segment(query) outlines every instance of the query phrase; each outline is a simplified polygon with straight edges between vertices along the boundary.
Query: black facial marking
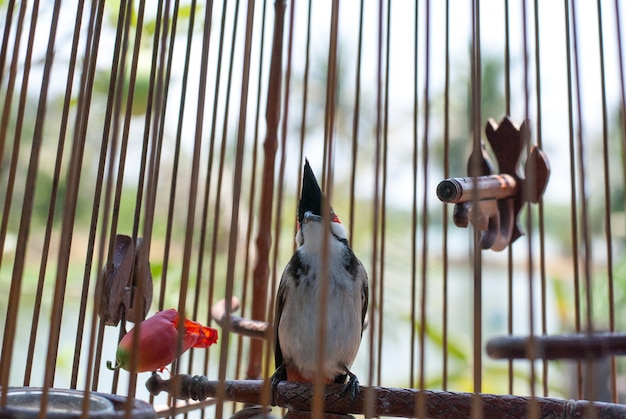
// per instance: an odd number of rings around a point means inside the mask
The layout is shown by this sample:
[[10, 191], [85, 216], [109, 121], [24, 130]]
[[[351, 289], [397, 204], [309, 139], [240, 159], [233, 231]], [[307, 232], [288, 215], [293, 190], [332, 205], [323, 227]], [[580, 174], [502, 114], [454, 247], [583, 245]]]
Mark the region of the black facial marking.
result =
[[343, 238], [339, 236], [333, 232], [331, 228], [331, 233], [334, 237], [337, 240], [342, 243], [347, 247], [349, 248], [349, 246], [347, 238]]
[[295, 252], [290, 261], [288, 265], [289, 272], [293, 280], [296, 287], [300, 285], [300, 279], [306, 277], [309, 271], [309, 266], [303, 262], [300, 257], [299, 252]]

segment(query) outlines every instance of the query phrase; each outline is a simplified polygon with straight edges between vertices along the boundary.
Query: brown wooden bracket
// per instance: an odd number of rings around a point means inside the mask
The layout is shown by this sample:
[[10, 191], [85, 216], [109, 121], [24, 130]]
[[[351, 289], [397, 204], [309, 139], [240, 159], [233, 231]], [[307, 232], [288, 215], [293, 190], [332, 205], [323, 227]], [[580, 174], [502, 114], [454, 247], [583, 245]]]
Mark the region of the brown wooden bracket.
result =
[[135, 323], [142, 321], [146, 318], [151, 306], [153, 294], [153, 280], [151, 273], [149, 258], [149, 247], [142, 238], [137, 238], [135, 249], [135, 262], [132, 282], [131, 295], [131, 304], [126, 313], [127, 319]]
[[[103, 290], [100, 317], [106, 324], [116, 326], [119, 322], [123, 313], [126, 313], [126, 319], [135, 323], [142, 321], [146, 317], [152, 301], [153, 285], [148, 258], [145, 253], [142, 239], [138, 238], [136, 246], [131, 237], [124, 235], [117, 235], [115, 239], [113, 257], [110, 269], [103, 272]], [[143, 290], [139, 296], [138, 289]]]
[[[473, 407], [479, 404], [483, 418], [518, 418], [531, 416], [530, 412], [534, 407], [539, 417], [580, 418], [591, 412], [597, 418], [609, 418], [626, 417], [626, 406], [617, 404], [539, 397], [531, 397], [412, 389], [362, 386], [359, 394], [353, 399], [342, 394], [344, 384], [327, 384], [324, 389], [324, 412], [337, 415], [364, 414], [368, 417], [379, 416], [402, 417], [418, 417], [423, 412], [423, 417], [446, 419], [452, 419], [472, 417]], [[203, 376], [177, 375], [168, 380], [162, 379], [158, 374], [154, 374], [145, 382], [150, 394], [157, 395], [163, 390], [175, 398], [185, 400], [202, 400], [222, 394], [225, 400], [238, 402], [254, 405], [258, 404], [264, 387], [270, 384], [260, 380], [212, 381]], [[282, 381], [276, 387], [274, 397], [276, 405], [287, 408], [291, 412], [306, 412], [311, 410], [313, 395], [313, 388], [311, 384]]]
[[[442, 202], [454, 203], [453, 222], [459, 227], [467, 227], [470, 222], [482, 232], [480, 242], [481, 249], [503, 250], [523, 234], [517, 217], [526, 202], [536, 203], [540, 201], [547, 185], [550, 171], [548, 160], [545, 154], [537, 146], [528, 147], [530, 135], [529, 124], [527, 120], [517, 129], [509, 118], [505, 117], [498, 126], [491, 118], [486, 124], [486, 137], [497, 160], [499, 174], [494, 174], [494, 166], [483, 143], [479, 155], [471, 154], [468, 163], [468, 177], [446, 179], [437, 186], [437, 195]], [[524, 166], [524, 173], [519, 172], [523, 150], [527, 150], [527, 157]]]

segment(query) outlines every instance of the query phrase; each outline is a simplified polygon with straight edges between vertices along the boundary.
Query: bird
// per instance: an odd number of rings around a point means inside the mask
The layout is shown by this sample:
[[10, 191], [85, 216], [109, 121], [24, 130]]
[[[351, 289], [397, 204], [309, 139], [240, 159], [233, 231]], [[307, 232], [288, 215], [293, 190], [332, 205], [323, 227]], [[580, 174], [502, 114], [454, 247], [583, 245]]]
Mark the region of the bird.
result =
[[[324, 224], [322, 206], [325, 201], [323, 194], [307, 159], [305, 159], [301, 195], [297, 210], [298, 230], [295, 238], [297, 249], [287, 264], [281, 277], [276, 300], [274, 329], [276, 370], [272, 377], [273, 392], [280, 381], [313, 382], [318, 369], [318, 340], [320, 321], [326, 321], [321, 372], [325, 383], [339, 383], [345, 385], [340, 395], [350, 394], [353, 400], [360, 391], [358, 377], [349, 370], [360, 347], [368, 305], [368, 279], [366, 270], [349, 246], [345, 228], [331, 208], [326, 208], [331, 221]], [[327, 280], [325, 311], [319, 306], [323, 280]], [[327, 257], [322, 256], [324, 240], [326, 240]], [[324, 260], [327, 264], [327, 269], [323, 270], [321, 265]], [[328, 274], [327, 278], [320, 277], [324, 273]]]

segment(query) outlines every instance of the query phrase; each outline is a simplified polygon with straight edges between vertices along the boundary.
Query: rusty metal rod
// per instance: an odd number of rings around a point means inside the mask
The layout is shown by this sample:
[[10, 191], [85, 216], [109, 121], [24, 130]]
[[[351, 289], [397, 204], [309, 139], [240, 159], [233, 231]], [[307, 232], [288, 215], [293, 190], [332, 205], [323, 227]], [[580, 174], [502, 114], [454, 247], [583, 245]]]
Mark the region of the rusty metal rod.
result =
[[[426, 412], [428, 418], [452, 419], [471, 416], [472, 403], [477, 396], [481, 404], [484, 418], [519, 418], [528, 416], [531, 402], [538, 407], [541, 417], [580, 418], [591, 412], [598, 418], [626, 418], [626, 406], [616, 404], [540, 397], [536, 398], [508, 395], [477, 394], [445, 391], [374, 387], [361, 387], [361, 392], [353, 399], [342, 395], [345, 386], [338, 384], [330, 384], [325, 386], [324, 407], [326, 413], [347, 414], [359, 414], [363, 412], [366, 400], [369, 406], [374, 405], [373, 412], [374, 416], [414, 417], [417, 399], [426, 400]], [[177, 399], [203, 400], [209, 397], [215, 397], [217, 393], [218, 381], [211, 381], [202, 376], [177, 375], [168, 380], [163, 380], [160, 376], [155, 374], [147, 380], [146, 385], [151, 394], [157, 395], [164, 390]], [[293, 411], [310, 411], [313, 394], [312, 385], [308, 383], [298, 383], [283, 381], [278, 384], [274, 397], [275, 404]], [[252, 404], [258, 404], [262, 388], [268, 384], [261, 380], [233, 380], [224, 382], [226, 400]]]
[[474, 177], [451, 178], [441, 181], [437, 187], [436, 192], [438, 197], [442, 202], [451, 203], [460, 203], [470, 201], [475, 199], [479, 200], [492, 199], [498, 200], [514, 196], [517, 192], [517, 182], [513, 176], [506, 174], [493, 175]]
[[[278, 146], [278, 132], [281, 115], [282, 67], [284, 27], [284, 17], [286, 5], [285, 0], [275, 0], [275, 16], [269, 74], [266, 110], [266, 126], [267, 130], [263, 146], [265, 152], [261, 180], [261, 190], [259, 212], [258, 231], [256, 239], [257, 259], [253, 270], [251, 316], [255, 320], [262, 320], [267, 318], [267, 308], [269, 277], [270, 268], [269, 263], [270, 250], [272, 242], [271, 229], [273, 224], [272, 217], [272, 212], [274, 197], [274, 177], [276, 154]], [[248, 365], [246, 374], [248, 378], [259, 378], [262, 372], [263, 360], [263, 342], [254, 339], [250, 344]]]

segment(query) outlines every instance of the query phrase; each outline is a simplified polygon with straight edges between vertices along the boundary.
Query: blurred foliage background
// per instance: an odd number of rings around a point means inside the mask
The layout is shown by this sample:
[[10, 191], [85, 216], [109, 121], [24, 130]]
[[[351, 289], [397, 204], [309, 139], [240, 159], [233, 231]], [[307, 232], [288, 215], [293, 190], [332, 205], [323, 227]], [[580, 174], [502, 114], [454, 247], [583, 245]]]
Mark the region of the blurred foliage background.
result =
[[[442, 82], [444, 63], [440, 39], [433, 39], [429, 97], [428, 178], [424, 183], [421, 165], [413, 178], [413, 152], [422, 159], [424, 66], [414, 81], [403, 72], [413, 64], [412, 27], [400, 24], [393, 26], [387, 97], [391, 106], [386, 119], [386, 202], [381, 224], [385, 227], [384, 301], [381, 382], [388, 386], [409, 386], [407, 361], [411, 350], [409, 335], [423, 325], [412, 324], [409, 293], [416, 278], [410, 262], [428, 242], [427, 277], [428, 281], [427, 368], [427, 388], [472, 391], [471, 231], [449, 226], [448, 335], [446, 339], [448, 377], [442, 377], [443, 331], [443, 213], [452, 211], [434, 197], [435, 186], [444, 176], [444, 157], [450, 162], [450, 176], [464, 176], [472, 139], [470, 62], [471, 42], [465, 6], [453, 11], [453, 42], [450, 66], [450, 95], [446, 97]], [[197, 93], [208, 98], [201, 158], [202, 173], [198, 196], [208, 188], [204, 257], [193, 254], [189, 286], [207, 296], [196, 312], [200, 319], [209, 317], [209, 281], [214, 281], [213, 299], [223, 296], [233, 195], [232, 185], [236, 140], [242, 33], [221, 35], [219, 15], [229, 23], [242, 20], [244, 4], [215, 5], [211, 34], [214, 43], [224, 35], [223, 56], [215, 43], [210, 54], [210, 92], [183, 91], [184, 82], [197, 87], [202, 25], [197, 23], [208, 5], [181, 1], [176, 24], [174, 59], [165, 120], [163, 146], [150, 258], [155, 294], [166, 276], [163, 306], [177, 305], [187, 219]], [[0, 91], [3, 109], [9, 116], [0, 170], [0, 197], [13, 196], [3, 213], [7, 231], [0, 269], [0, 289], [9, 289], [23, 195], [34, 193], [35, 201], [22, 294], [20, 324], [28, 324], [39, 274], [41, 239], [50, 211], [52, 187], [58, 187], [42, 312], [49, 311], [67, 179], [66, 168], [71, 148], [67, 142], [60, 174], [54, 172], [69, 57], [73, 17], [71, 7], [65, 7], [55, 52], [54, 82], [48, 97], [45, 136], [35, 191], [24, 188], [45, 53], [44, 47], [36, 47], [24, 106], [27, 113], [20, 137], [14, 141], [20, 87], [10, 96], [6, 79], [9, 61], [5, 63]], [[375, 32], [365, 34], [359, 110], [355, 102], [358, 4], [348, 1], [341, 8], [344, 32], [340, 38], [336, 88], [334, 209], [346, 224], [353, 204], [352, 246], [368, 268], [372, 264], [373, 204], [376, 116]], [[579, 291], [592, 293], [594, 327], [599, 330], [608, 329], [608, 272], [614, 280], [616, 330], [626, 329], [625, 182], [623, 110], [616, 95], [608, 99], [607, 141], [608, 161], [603, 160], [603, 127], [598, 121], [598, 103], [591, 91], [598, 89], [594, 70], [583, 67], [582, 94], [596, 111], [586, 113], [584, 137], [589, 230], [593, 248], [591, 288]], [[307, 6], [296, 4], [297, 29], [291, 75], [286, 148], [279, 148], [279, 158], [285, 158], [285, 182], [277, 186], [285, 196], [275, 209], [280, 235], [273, 240], [278, 252], [277, 276], [292, 253], [301, 134], [305, 138], [304, 151], [317, 172], [321, 170], [328, 50], [328, 9], [314, 5], [312, 24], [319, 38], [312, 41], [310, 54], [303, 47]], [[549, 87], [543, 98], [542, 146], [554, 167], [544, 201], [546, 326], [549, 334], [574, 331], [573, 255], [582, 250], [572, 246], [572, 202], [582, 198], [571, 196], [566, 95]], [[118, 22], [120, 1], [107, 1], [102, 40], [95, 77], [79, 191], [66, 299], [71, 306], [82, 284], [86, 243], [90, 228], [96, 176], [111, 77], [110, 52]], [[506, 332], [510, 314], [516, 334], [528, 333], [528, 277], [533, 277], [535, 292], [540, 293], [538, 266], [526, 267], [528, 242], [538, 262], [539, 242], [538, 226], [513, 245], [514, 307], [507, 307], [507, 253], [483, 252], [484, 339]], [[487, 1], [483, 8], [491, 19], [483, 34], [481, 116], [499, 121], [506, 113], [508, 93], [513, 121], [523, 121], [523, 61], [520, 43], [512, 43], [509, 94], [506, 90], [507, 73], [502, 34], [502, 4]], [[152, 44], [156, 26], [153, 4], [148, 6], [141, 30], [140, 57], [132, 104], [123, 91], [120, 112], [114, 123], [120, 129], [126, 106], [132, 107], [127, 159], [119, 210], [118, 233], [130, 234], [136, 221], [139, 166], [149, 87]], [[546, 56], [565, 47], [562, 23], [541, 20], [543, 86], [567, 87], [562, 63], [555, 67]], [[244, 189], [256, 185], [257, 196], [243, 198], [239, 251], [244, 252], [248, 219], [255, 223], [260, 187], [260, 163], [255, 172], [245, 170]], [[571, 385], [572, 363], [552, 362], [547, 377], [551, 396], [575, 397]], [[484, 358], [484, 392], [508, 392], [509, 365]], [[265, 130], [262, 115], [246, 122], [245, 165], [252, 169], [254, 155], [262, 156], [261, 143]], [[356, 200], [350, 202], [350, 179], [347, 161], [353, 156], [352, 141], [355, 125], [359, 132]], [[269, 54], [256, 54], [252, 65], [261, 70], [261, 83], [252, 87], [251, 97], [265, 98]], [[529, 364], [516, 361], [512, 370], [515, 392], [528, 393]], [[260, 51], [261, 34], [271, 40], [271, 6], [257, 1], [258, 16], [266, 6], [268, 23], [255, 25], [255, 51]], [[606, 237], [603, 165], [609, 165], [612, 236]], [[71, 365], [72, 344], [69, 340], [59, 354], [59, 385], [65, 382], [63, 365]], [[586, 65], [597, 68], [597, 45], [583, 44], [580, 52]], [[7, 180], [14, 148], [18, 147], [15, 189], [9, 194]], [[419, 221], [412, 232], [414, 181], [421, 199], [427, 199], [425, 214], [420, 203], [415, 209]], [[444, 155], [444, 106], [449, 104], [449, 155]], [[595, 23], [579, 20], [581, 35], [596, 39]], [[385, 11], [403, 23], [406, 6], [395, 3]], [[193, 49], [188, 76], [183, 69], [184, 49], [189, 41]], [[239, 277], [250, 277], [253, 259], [237, 267]], [[362, 347], [356, 370], [366, 371], [368, 350]], [[537, 110], [531, 105], [532, 141], [537, 141]], [[435, 2], [432, 19], [440, 25], [444, 2]], [[613, 243], [614, 266], [607, 266], [606, 241]], [[616, 69], [611, 68], [607, 91], [616, 91]], [[376, 7], [367, 5], [366, 22], [371, 23], [376, 19]], [[98, 228], [104, 230], [111, 216], [102, 209]], [[195, 226], [202, 225], [203, 207], [198, 203]], [[6, 311], [7, 293], [0, 293], [0, 314]], [[49, 19], [52, 4], [44, 1], [41, 14]], [[138, 8], [134, 6], [130, 33], [135, 33]], [[615, 38], [606, 37], [606, 50], [615, 51]], [[0, 16], [6, 15], [9, 2], [0, 0]], [[194, 250], [202, 238], [199, 226], [194, 233]], [[116, 159], [109, 159], [105, 170], [117, 170]], [[73, 91], [70, 122], [79, 96]], [[428, 231], [421, 229], [421, 217], [428, 217]], [[239, 281], [234, 294], [243, 294], [244, 281]], [[217, 107], [208, 103], [219, 88]], [[537, 206], [524, 210], [533, 212], [533, 220], [539, 219]], [[620, 358], [619, 371], [621, 382], [626, 366]], [[310, 75], [305, 79], [304, 65], [310, 59]], [[115, 333], [109, 333], [109, 348], [115, 346]], [[423, 58], [423, 38], [419, 38], [419, 58]], [[415, 91], [419, 101], [415, 112], [412, 102]], [[128, 89], [130, 72], [122, 74]], [[66, 336], [71, 335], [72, 325], [64, 326]], [[306, 116], [301, 105], [307, 93]], [[166, 257], [166, 236], [172, 241]], [[231, 68], [227, 58], [235, 50]], [[510, 20], [519, 25], [517, 12]], [[221, 62], [221, 79], [215, 79]], [[45, 32], [44, 18], [38, 30]], [[605, 16], [609, 34], [613, 29]]]

